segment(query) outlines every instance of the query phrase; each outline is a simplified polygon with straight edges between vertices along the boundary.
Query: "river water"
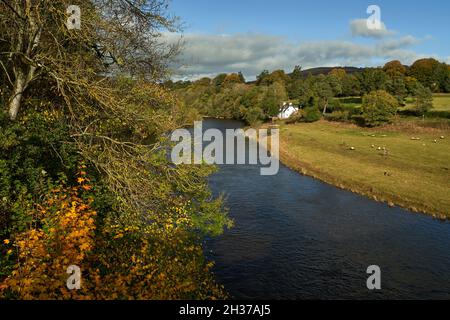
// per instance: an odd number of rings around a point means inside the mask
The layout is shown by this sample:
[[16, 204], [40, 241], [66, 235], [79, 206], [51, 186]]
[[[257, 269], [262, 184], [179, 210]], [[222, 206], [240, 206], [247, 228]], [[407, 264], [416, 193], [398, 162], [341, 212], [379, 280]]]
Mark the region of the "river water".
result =
[[[414, 214], [399, 208], [392, 208], [299, 174], [281, 165], [279, 173], [274, 176], [260, 176], [260, 167], [248, 165], [223, 165], [218, 172], [210, 178], [210, 185], [215, 195], [225, 194], [227, 206], [236, 225], [218, 238], [205, 240], [206, 256], [216, 262], [213, 272], [233, 298], [242, 299], [450, 299], [450, 223], [441, 222], [420, 214]], [[366, 281], [369, 276], [366, 272], [369, 265], [378, 265], [381, 269], [382, 290], [372, 291], [367, 289]], [[241, 127], [241, 122], [217, 120], [206, 120], [203, 124], [204, 129], [211, 128], [223, 129]]]

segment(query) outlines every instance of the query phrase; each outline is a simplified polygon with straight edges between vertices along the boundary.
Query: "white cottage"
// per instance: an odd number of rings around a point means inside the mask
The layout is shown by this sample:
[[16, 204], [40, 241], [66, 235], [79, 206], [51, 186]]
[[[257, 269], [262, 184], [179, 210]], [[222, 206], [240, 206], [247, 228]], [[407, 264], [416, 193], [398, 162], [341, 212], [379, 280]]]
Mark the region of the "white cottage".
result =
[[289, 103], [284, 102], [280, 112], [278, 116], [279, 119], [287, 119], [296, 112], [298, 111], [298, 108], [294, 107], [292, 103], [287, 104]]

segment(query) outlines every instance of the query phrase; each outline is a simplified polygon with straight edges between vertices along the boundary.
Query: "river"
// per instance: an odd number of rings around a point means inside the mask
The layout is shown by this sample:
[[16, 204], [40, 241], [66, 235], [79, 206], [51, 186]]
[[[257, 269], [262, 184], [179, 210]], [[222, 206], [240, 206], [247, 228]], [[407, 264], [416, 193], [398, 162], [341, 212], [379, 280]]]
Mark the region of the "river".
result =
[[[301, 175], [281, 165], [279, 173], [274, 176], [261, 176], [259, 166], [243, 165], [223, 165], [210, 179], [210, 186], [216, 196], [222, 193], [226, 195], [226, 204], [236, 225], [219, 237], [205, 241], [205, 252], [216, 264], [213, 270], [219, 282], [223, 284], [232, 297], [239, 299], [450, 299], [450, 223], [441, 222], [427, 216], [388, 206]], [[366, 272], [369, 265], [378, 265], [381, 269], [382, 290], [372, 291], [367, 289], [366, 281], [369, 276]], [[242, 126], [240, 122], [220, 120], [205, 120], [203, 128], [236, 128]]]

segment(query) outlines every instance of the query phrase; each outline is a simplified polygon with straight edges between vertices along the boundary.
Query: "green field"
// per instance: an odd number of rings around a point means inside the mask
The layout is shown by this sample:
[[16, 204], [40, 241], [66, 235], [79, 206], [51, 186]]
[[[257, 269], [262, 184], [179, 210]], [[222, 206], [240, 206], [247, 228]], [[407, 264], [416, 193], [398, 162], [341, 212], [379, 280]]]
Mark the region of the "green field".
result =
[[[450, 111], [450, 94], [434, 94], [433, 97], [433, 111]], [[347, 97], [345, 98], [339, 98], [340, 103], [344, 106], [347, 107], [360, 107], [362, 102], [360, 97]], [[411, 107], [413, 103], [413, 99], [409, 96], [406, 100], [406, 108], [407, 108]]]
[[342, 188], [356, 192], [393, 205], [398, 205], [416, 211], [424, 212], [442, 218], [450, 218], [450, 129], [425, 128], [417, 126], [412, 122], [405, 120], [397, 124], [375, 129], [362, 128], [349, 124], [322, 121], [310, 124], [301, 123], [292, 125], [281, 125], [281, 160], [288, 166], [301, 172]]
[[439, 111], [450, 111], [450, 94], [437, 94], [433, 96], [433, 100], [434, 110]]

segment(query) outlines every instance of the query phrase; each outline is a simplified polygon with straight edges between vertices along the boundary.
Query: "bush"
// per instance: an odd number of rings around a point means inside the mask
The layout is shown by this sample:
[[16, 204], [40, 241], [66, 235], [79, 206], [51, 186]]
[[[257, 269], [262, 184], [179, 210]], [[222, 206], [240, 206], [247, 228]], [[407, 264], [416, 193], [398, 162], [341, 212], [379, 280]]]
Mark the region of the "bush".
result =
[[325, 117], [325, 119], [329, 121], [344, 122], [348, 121], [350, 116], [348, 111], [335, 111], [330, 114], [326, 114]]
[[382, 89], [368, 94], [363, 97], [362, 112], [361, 116], [364, 120], [364, 124], [367, 126], [378, 126], [384, 123], [388, 123], [392, 121], [397, 112], [399, 105], [397, 99]]
[[[214, 281], [210, 272], [211, 265], [205, 262], [201, 245], [189, 230], [193, 225], [189, 212], [189, 203], [182, 204], [156, 216], [152, 221], [143, 221], [140, 226], [114, 225], [99, 223], [98, 214], [94, 207], [94, 187], [84, 171], [80, 171], [77, 181], [77, 186], [68, 188], [62, 183], [48, 193], [43, 201], [29, 208], [27, 214], [30, 218], [25, 229], [10, 238], [4, 240], [0, 248], [3, 257], [13, 264], [10, 275], [0, 284], [0, 297], [14, 299], [172, 299], [199, 299], [226, 298], [225, 292]], [[66, 270], [73, 265], [81, 268], [81, 289], [69, 291], [66, 285], [69, 277]]]
[[322, 115], [320, 111], [316, 108], [307, 108], [306, 110], [305, 108], [305, 113], [303, 118], [302, 121], [305, 122], [310, 123], [318, 121], [322, 118]]
[[432, 110], [434, 111], [429, 111], [424, 115], [428, 118], [437, 118], [450, 119], [450, 111], [442, 111]]
[[291, 124], [301, 122], [310, 123], [318, 121], [322, 118], [322, 115], [317, 108], [313, 107], [309, 108], [307, 108], [300, 110], [291, 116], [286, 122], [286, 123]]

